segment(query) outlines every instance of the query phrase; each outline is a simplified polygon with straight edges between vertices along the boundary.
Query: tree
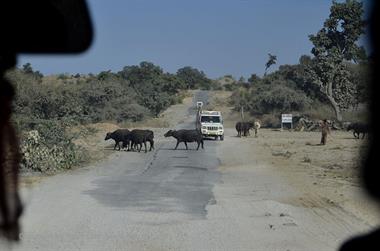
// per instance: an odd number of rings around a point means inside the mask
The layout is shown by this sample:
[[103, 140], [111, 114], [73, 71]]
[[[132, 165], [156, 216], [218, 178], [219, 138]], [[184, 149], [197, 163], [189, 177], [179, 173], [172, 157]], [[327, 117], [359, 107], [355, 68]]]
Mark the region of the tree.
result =
[[362, 19], [363, 13], [363, 3], [355, 0], [347, 0], [343, 3], [339, 3], [334, 0], [330, 10], [330, 16], [324, 23], [323, 27], [317, 34], [308, 36], [314, 46], [311, 52], [315, 57], [313, 63], [307, 72], [312, 83], [317, 85], [323, 95], [327, 98], [334, 109], [338, 121], [342, 121], [341, 111], [347, 108], [354, 103], [355, 87], [350, 79], [349, 73], [346, 62], [348, 61], [359, 62], [365, 58], [365, 52], [363, 47], [356, 44], [359, 38], [364, 32], [365, 21]]
[[241, 76], [238, 81], [241, 85], [242, 84], [246, 82], [245, 78], [242, 76]]
[[355, 88], [354, 99], [353, 109], [357, 109], [360, 103], [367, 103], [370, 98], [370, 91], [368, 87], [368, 86], [372, 79], [373, 74], [371, 70], [373, 69], [373, 66], [371, 61], [366, 61], [368, 62], [362, 62], [358, 64], [356, 64], [348, 63], [347, 66], [350, 73], [350, 81], [354, 84]]
[[112, 77], [113, 74], [112, 74], [111, 70], [107, 70], [109, 71], [104, 71], [100, 72], [97, 76], [97, 79], [103, 81], [107, 79], [108, 78]]
[[171, 95], [176, 94], [180, 89], [184, 89], [186, 88], [185, 84], [182, 79], [173, 74], [167, 73], [166, 73], [161, 76], [162, 83], [161, 86], [161, 90], [170, 94]]
[[210, 89], [212, 82], [211, 80], [207, 78], [207, 77], [203, 71], [199, 71], [198, 69], [190, 67], [191, 66], [187, 66], [182, 68], [178, 69], [177, 73], [177, 77], [181, 79], [185, 84], [188, 89], [195, 89], [197, 88]]
[[119, 76], [120, 76], [124, 79], [128, 80], [131, 85], [135, 88], [144, 89], [142, 85], [144, 82], [151, 81], [154, 79], [158, 78], [159, 76], [163, 74], [163, 70], [158, 66], [157, 66], [150, 62], [143, 61], [137, 66], [138, 65], [129, 66], [125, 66], [122, 71], [118, 72]]
[[30, 63], [27, 63], [22, 66], [22, 70], [26, 73], [28, 73], [32, 74], [34, 72], [32, 67]]
[[266, 66], [265, 69], [264, 77], [267, 73], [267, 69], [268, 71], [269, 67], [275, 64], [276, 64], [277, 57], [276, 56], [269, 53], [268, 54], [269, 58], [266, 64], [264, 65]]
[[244, 110], [248, 108], [247, 107], [249, 102], [249, 95], [248, 91], [247, 91], [242, 88], [241, 88], [235, 92], [234, 98], [236, 101], [235, 108], [240, 110], [239, 111], [241, 112], [241, 117], [243, 121], [244, 119]]
[[33, 75], [35, 77], [40, 79], [44, 76], [43, 75], [42, 73], [38, 71], [34, 71], [31, 64], [29, 63], [27, 63], [22, 66], [22, 71], [27, 74]]
[[256, 84], [261, 80], [260, 77], [255, 74], [250, 74], [252, 75], [248, 78], [247, 82], [248, 80], [248, 83], [252, 84]]
[[126, 81], [125, 84], [130, 85], [138, 96], [138, 104], [148, 109], [156, 116], [162, 111], [175, 102], [179, 90], [185, 87], [184, 81], [179, 77], [173, 74], [165, 73], [162, 68], [150, 62], [141, 62], [139, 65], [125, 66], [122, 71], [118, 72], [118, 76]]

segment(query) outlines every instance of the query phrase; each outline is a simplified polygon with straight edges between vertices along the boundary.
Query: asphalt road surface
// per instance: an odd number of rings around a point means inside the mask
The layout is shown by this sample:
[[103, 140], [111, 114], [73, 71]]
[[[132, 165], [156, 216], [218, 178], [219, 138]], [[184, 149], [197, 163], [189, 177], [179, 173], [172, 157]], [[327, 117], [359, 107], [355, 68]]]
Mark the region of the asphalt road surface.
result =
[[[205, 149], [196, 150], [196, 143], [191, 143], [187, 151], [182, 143], [177, 150], [173, 150], [176, 142], [174, 138], [166, 138], [162, 136], [167, 129], [157, 129], [155, 133], [156, 137], [156, 150], [147, 153], [127, 152], [117, 152], [108, 159], [95, 165], [46, 178], [32, 189], [25, 192], [26, 211], [22, 219], [23, 231], [21, 244], [12, 247], [13, 250], [285, 250], [335, 250], [341, 241], [357, 230], [369, 227], [358, 219], [338, 210], [298, 206], [281, 199], [295, 196], [299, 192], [270, 169], [257, 162], [249, 149], [241, 147], [233, 129], [227, 129], [225, 141], [205, 140]], [[195, 109], [194, 104], [188, 108], [188, 115], [183, 123], [178, 124], [177, 128], [194, 128]], [[206, 103], [208, 98], [207, 92], [199, 92], [195, 94], [194, 101], [200, 100]], [[305, 204], [319, 203], [318, 196], [311, 196]], [[227, 166], [237, 166], [232, 171]]]

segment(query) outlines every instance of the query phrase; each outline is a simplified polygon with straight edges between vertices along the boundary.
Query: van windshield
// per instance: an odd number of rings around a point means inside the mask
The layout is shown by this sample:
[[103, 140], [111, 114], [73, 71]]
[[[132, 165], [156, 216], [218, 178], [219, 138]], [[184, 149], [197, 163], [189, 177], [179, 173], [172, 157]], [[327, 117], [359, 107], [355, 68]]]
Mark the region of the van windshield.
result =
[[220, 123], [221, 121], [219, 116], [202, 116], [201, 118], [201, 122], [216, 123]]

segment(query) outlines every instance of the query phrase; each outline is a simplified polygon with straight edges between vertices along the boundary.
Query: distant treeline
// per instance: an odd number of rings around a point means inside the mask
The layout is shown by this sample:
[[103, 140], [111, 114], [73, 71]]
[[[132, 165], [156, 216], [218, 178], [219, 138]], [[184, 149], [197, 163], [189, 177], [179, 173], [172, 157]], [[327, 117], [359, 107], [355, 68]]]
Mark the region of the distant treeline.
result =
[[30, 64], [26, 64], [20, 69], [16, 69], [8, 73], [8, 77], [16, 86], [18, 94], [14, 106], [16, 120], [23, 120], [23, 126], [29, 127], [28, 122], [32, 123], [36, 121], [57, 119], [76, 123], [92, 123], [106, 120], [120, 122], [128, 120], [139, 121], [146, 117], [157, 115], [171, 105], [179, 102], [181, 90], [202, 88], [207, 89], [212, 88], [213, 83], [202, 71], [189, 67], [180, 68], [176, 74], [166, 73], [158, 66], [148, 62], [143, 62], [138, 65], [125, 67], [119, 72], [104, 71], [96, 74], [83, 75], [79, 74], [71, 75], [63, 74], [45, 77], [39, 72], [33, 70]]
[[[231, 103], [236, 111], [240, 111], [241, 107], [252, 116], [259, 117], [269, 117], [265, 115], [271, 114], [278, 116], [283, 112], [287, 113], [292, 112], [308, 114], [312, 116], [322, 118], [327, 117], [333, 119], [335, 118], [334, 112], [325, 95], [321, 91], [319, 86], [312, 83], [308, 70], [313, 67], [314, 61], [310, 56], [301, 56], [298, 64], [292, 65], [280, 65], [279, 69], [265, 76], [260, 77], [253, 73], [246, 81], [242, 78], [237, 81], [227, 75], [223, 79], [225, 89], [233, 91], [231, 99]], [[354, 91], [347, 110], [355, 110], [359, 104], [364, 104], [368, 102], [369, 96], [368, 85], [371, 75], [370, 61], [363, 61], [357, 64], [347, 62], [346, 67], [348, 70], [347, 77], [354, 87]]]

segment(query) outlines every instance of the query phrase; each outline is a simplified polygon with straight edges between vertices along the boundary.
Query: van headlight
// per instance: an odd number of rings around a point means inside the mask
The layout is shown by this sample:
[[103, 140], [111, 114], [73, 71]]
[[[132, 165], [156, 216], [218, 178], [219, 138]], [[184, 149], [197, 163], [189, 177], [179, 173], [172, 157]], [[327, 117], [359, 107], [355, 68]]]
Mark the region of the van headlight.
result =
[[206, 126], [202, 126], [202, 129], [206, 129], [207, 127]]
[[223, 126], [222, 128], [220, 125], [219, 130], [223, 130]]

